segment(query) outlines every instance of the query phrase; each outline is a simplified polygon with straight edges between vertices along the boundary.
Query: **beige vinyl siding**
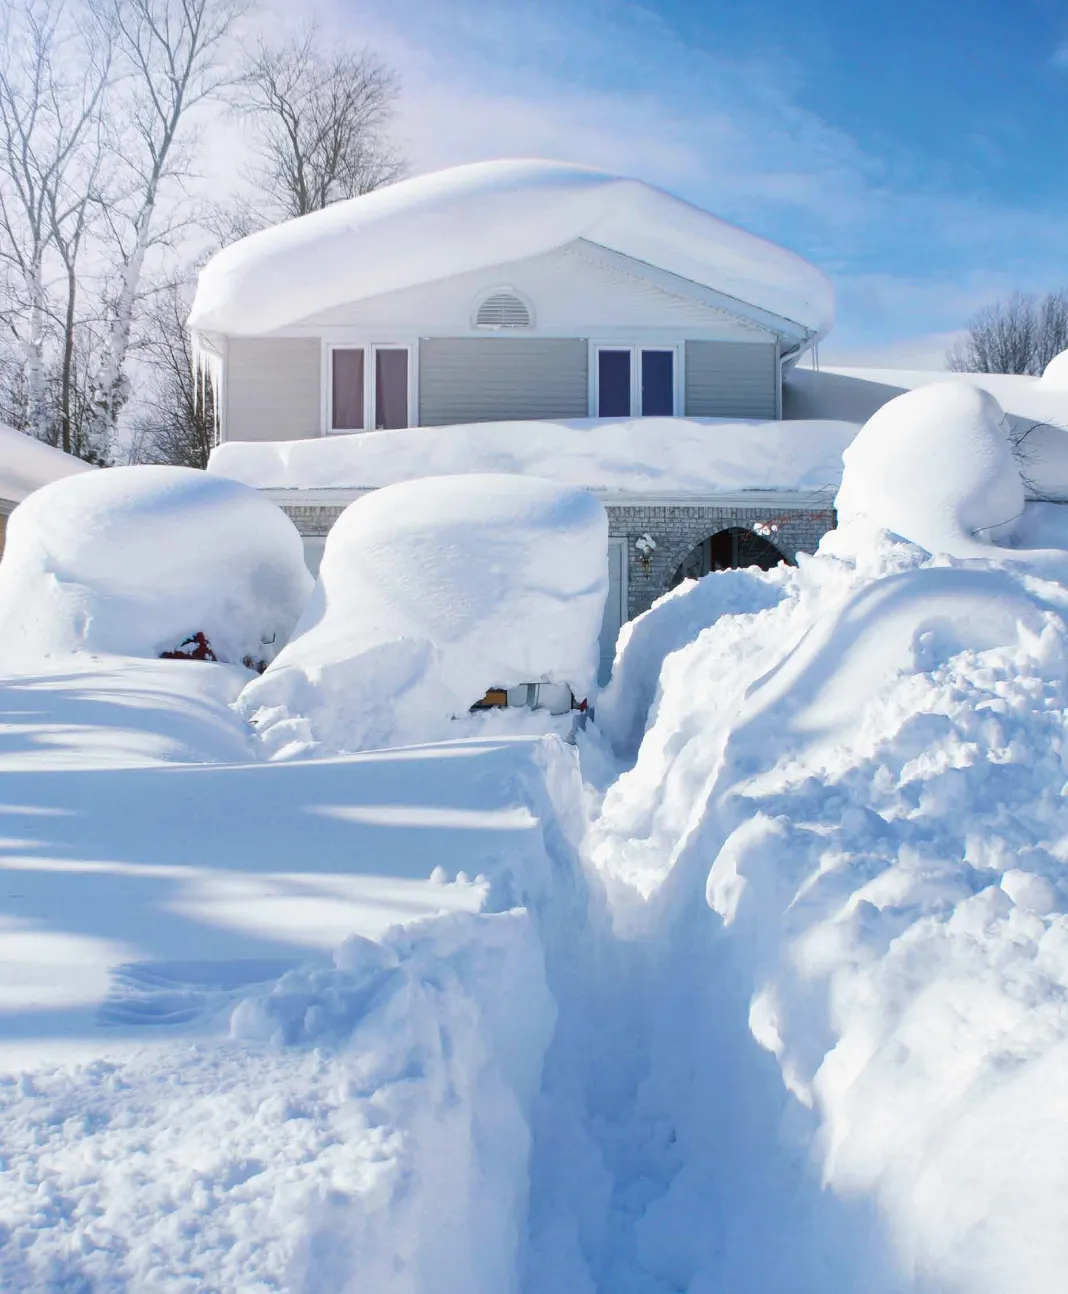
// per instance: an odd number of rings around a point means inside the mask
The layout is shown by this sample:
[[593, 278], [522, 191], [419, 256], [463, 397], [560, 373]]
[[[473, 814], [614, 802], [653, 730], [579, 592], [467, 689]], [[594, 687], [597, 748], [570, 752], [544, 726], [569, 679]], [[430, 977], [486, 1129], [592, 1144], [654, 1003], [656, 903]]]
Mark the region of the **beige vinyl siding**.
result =
[[747, 417], [772, 419], [778, 416], [776, 347], [774, 343], [752, 343], [732, 341], [688, 341], [685, 348], [685, 413], [693, 417]]
[[585, 340], [546, 338], [440, 338], [422, 339], [419, 350], [419, 424], [429, 426], [478, 421], [586, 417], [588, 410], [588, 346]]
[[234, 338], [228, 344], [225, 368], [225, 436], [227, 440], [252, 441], [276, 441], [316, 437], [320, 435], [321, 348], [318, 339]]

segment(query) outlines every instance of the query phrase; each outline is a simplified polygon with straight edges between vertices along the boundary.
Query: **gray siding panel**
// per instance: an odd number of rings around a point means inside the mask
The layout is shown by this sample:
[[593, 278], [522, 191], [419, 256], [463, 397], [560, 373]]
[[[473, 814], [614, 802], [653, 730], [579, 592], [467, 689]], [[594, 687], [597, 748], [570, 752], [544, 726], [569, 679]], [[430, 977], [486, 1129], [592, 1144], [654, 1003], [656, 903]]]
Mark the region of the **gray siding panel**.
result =
[[321, 348], [318, 339], [236, 338], [228, 342], [225, 371], [226, 440], [275, 441], [316, 437], [320, 435]]
[[690, 417], [748, 417], [773, 419], [777, 417], [777, 364], [775, 344], [728, 341], [689, 341], [685, 349], [685, 412]]
[[421, 340], [419, 355], [419, 424], [429, 426], [478, 421], [586, 417], [588, 410], [588, 348], [585, 340], [533, 338], [438, 338]]

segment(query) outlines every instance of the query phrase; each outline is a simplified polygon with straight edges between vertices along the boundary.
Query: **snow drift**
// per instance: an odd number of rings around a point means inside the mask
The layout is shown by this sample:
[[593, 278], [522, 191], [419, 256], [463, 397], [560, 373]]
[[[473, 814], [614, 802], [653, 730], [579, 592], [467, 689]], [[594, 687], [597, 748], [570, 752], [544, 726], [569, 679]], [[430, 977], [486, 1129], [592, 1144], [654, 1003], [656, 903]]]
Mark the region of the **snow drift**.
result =
[[1024, 508], [1024, 487], [1011, 449], [1004, 415], [994, 396], [963, 381], [920, 388], [895, 398], [873, 415], [844, 453], [844, 474], [835, 503], [841, 527], [859, 525], [888, 530], [931, 551], [975, 556], [986, 551], [982, 541], [1009, 539]]
[[312, 587], [299, 534], [282, 511], [254, 491], [235, 482], [186, 468], [139, 466], [76, 475], [47, 485], [18, 506], [10, 518], [4, 557], [0, 567], [0, 666], [13, 671], [32, 669], [41, 657], [86, 652], [152, 657], [177, 649], [190, 636], [202, 632], [219, 660], [271, 659], [294, 626]]
[[753, 489], [833, 490], [840, 482], [842, 452], [856, 434], [857, 424], [842, 422], [772, 422], [649, 417], [629, 420], [512, 421], [368, 432], [287, 442], [225, 442], [213, 451], [208, 470], [259, 488], [375, 488], [422, 476], [480, 472], [502, 472], [537, 476], [570, 485], [632, 493], [701, 495]]
[[44, 485], [67, 476], [93, 470], [92, 465], [48, 445], [30, 436], [0, 423], [0, 498], [13, 502], [20, 502], [35, 490]]
[[539, 160], [500, 160], [463, 165], [396, 183], [246, 237], [217, 253], [201, 272], [188, 326], [200, 333], [263, 335], [330, 308], [430, 281], [541, 254], [582, 238], [665, 270], [797, 324], [804, 331], [825, 334], [833, 323], [833, 291], [825, 275], [800, 257], [651, 186], [583, 166]]
[[[1068, 895], [1063, 875], [1068, 813], [1062, 792], [1068, 759], [1068, 522], [1053, 505], [1029, 504], [1011, 552], [981, 541], [1022, 501], [993, 400], [966, 387], [914, 391], [873, 418], [846, 457], [843, 530], [825, 536], [817, 555], [739, 590], [734, 572], [706, 576], [703, 595], [662, 599], [631, 637], [669, 644], [636, 763], [609, 790], [587, 850], [616, 896], [617, 921], [669, 952], [659, 985], [660, 1037], [648, 1085], [672, 1083], [681, 1125], [692, 1130], [678, 1153], [696, 1164], [727, 1134], [704, 1108], [725, 1056], [722, 1043], [689, 1043], [671, 1020], [693, 1021], [680, 983], [715, 975], [718, 1017], [702, 1021], [711, 1041], [742, 1027], [776, 1062], [795, 1111], [780, 1113], [770, 1092], [746, 1089], [771, 1121], [806, 1143], [822, 1181], [843, 1201], [867, 1201], [891, 1249], [887, 1265], [857, 1243], [853, 1279], [834, 1288], [1055, 1294], [1068, 1259], [1063, 1209], [1068, 1193], [1068, 1130], [1062, 1108], [1068, 1065]], [[736, 1197], [774, 1177], [765, 1138], [731, 1128], [730, 1141], [742, 1165]], [[661, 1220], [694, 1215], [694, 1173], [680, 1172], [657, 1205]], [[687, 1272], [719, 1273], [723, 1256], [687, 1236]], [[662, 1227], [654, 1237], [663, 1261], [678, 1258], [678, 1234]], [[818, 1270], [791, 1276], [791, 1289], [826, 1289]], [[791, 1213], [782, 1234], [784, 1246], [805, 1223]], [[634, 717], [617, 706], [623, 739]], [[681, 615], [684, 597], [701, 618]]]
[[533, 479], [500, 474], [425, 479], [381, 489], [349, 506], [329, 533], [315, 591], [292, 639], [262, 676], [246, 689], [241, 703], [274, 751], [307, 749], [312, 742], [331, 750], [352, 751], [445, 737], [489, 688], [540, 682], [567, 684], [580, 699], [593, 693], [598, 659], [597, 641], [607, 589], [607, 517], [601, 504], [588, 493]]

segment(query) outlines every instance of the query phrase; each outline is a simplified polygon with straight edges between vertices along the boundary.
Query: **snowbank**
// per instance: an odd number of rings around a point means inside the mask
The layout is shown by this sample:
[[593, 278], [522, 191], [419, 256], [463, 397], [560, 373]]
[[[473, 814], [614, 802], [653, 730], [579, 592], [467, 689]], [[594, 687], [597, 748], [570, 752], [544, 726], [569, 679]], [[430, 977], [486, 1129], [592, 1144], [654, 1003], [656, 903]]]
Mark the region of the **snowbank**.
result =
[[213, 451], [208, 470], [259, 488], [375, 488], [422, 476], [492, 471], [534, 475], [569, 485], [623, 493], [704, 495], [751, 489], [833, 490], [840, 481], [842, 452], [858, 431], [855, 423], [730, 421], [675, 418], [646, 418], [621, 421], [598, 420], [493, 422], [373, 432], [278, 443], [227, 442]]
[[833, 325], [833, 290], [823, 274], [800, 257], [651, 186], [582, 166], [539, 160], [500, 160], [464, 165], [396, 183], [249, 236], [218, 252], [201, 272], [188, 326], [200, 333], [262, 335], [327, 309], [418, 284], [541, 254], [581, 238], [658, 267], [822, 334]]
[[534, 479], [499, 474], [424, 479], [382, 489], [351, 504], [330, 530], [314, 594], [291, 640], [263, 675], [248, 686], [240, 702], [274, 751], [306, 749], [314, 742], [329, 750], [356, 750], [436, 739], [456, 731], [451, 725], [491, 688], [543, 681], [568, 685], [580, 699], [593, 693], [598, 659], [597, 641], [607, 589], [607, 519], [601, 504], [587, 493]]
[[1011, 375], [855, 368], [839, 368], [816, 371], [793, 369], [784, 388], [784, 409], [787, 420], [840, 419], [863, 423], [892, 398], [917, 388], [948, 383], [966, 383], [993, 396], [1004, 411], [1029, 500], [1042, 501], [1068, 501], [1068, 388], [1057, 376], [1058, 359], [1050, 364], [1050, 378]]
[[92, 469], [92, 465], [0, 423], [0, 498], [9, 502], [20, 502], [36, 489], [55, 480]]
[[1063, 351], [1052, 358], [1046, 366], [1041, 376], [1040, 382], [1042, 387], [1068, 392], [1068, 351]]
[[87, 652], [152, 657], [177, 649], [191, 636], [202, 632], [219, 660], [270, 659], [287, 639], [313, 584], [304, 564], [301, 537], [283, 512], [254, 491], [227, 479], [180, 467], [118, 467], [56, 481], [33, 494], [11, 514], [0, 576], [0, 667], [13, 671], [34, 670], [42, 657]]
[[872, 416], [844, 453], [844, 474], [835, 503], [840, 527], [859, 526], [888, 530], [933, 552], [973, 555], [983, 552], [983, 541], [1009, 540], [1024, 509], [1024, 487], [1011, 449], [1004, 414], [993, 396], [969, 383], [957, 382], [921, 387], [892, 400]]
[[[634, 767], [609, 790], [589, 854], [619, 895], [620, 920], [645, 929], [654, 946], [674, 948], [664, 975], [661, 1018], [694, 1019], [674, 998], [677, 981], [716, 972], [721, 1020], [736, 1019], [775, 1060], [796, 1104], [794, 1116], [780, 1116], [767, 1095], [767, 1119], [784, 1118], [816, 1155], [823, 1180], [842, 1200], [868, 1200], [885, 1220], [893, 1257], [877, 1288], [1052, 1294], [1061, 1288], [1068, 1247], [1062, 1216], [1068, 1189], [1068, 1133], [1062, 1113], [1068, 1058], [1068, 905], [1062, 866], [1068, 815], [1061, 792], [1068, 753], [1068, 553], [985, 550], [983, 559], [937, 557], [885, 535], [858, 546], [856, 529], [826, 536], [818, 555], [782, 572], [781, 599], [756, 614], [717, 614], [730, 600], [714, 591], [731, 573], [707, 576], [706, 619], [664, 663], [649, 726]], [[1031, 505], [1019, 538], [1068, 548], [1068, 526], [1059, 509]], [[691, 1216], [693, 1176], [681, 1172], [658, 1209], [661, 1218]], [[662, 1082], [682, 1041], [675, 1032], [664, 1043], [649, 1084]], [[694, 907], [703, 893], [716, 920], [702, 931]], [[692, 1097], [695, 1120], [712, 1080], [696, 1078]], [[673, 600], [663, 600], [647, 618], [679, 619]], [[703, 939], [708, 949], [705, 972], [693, 968]]]

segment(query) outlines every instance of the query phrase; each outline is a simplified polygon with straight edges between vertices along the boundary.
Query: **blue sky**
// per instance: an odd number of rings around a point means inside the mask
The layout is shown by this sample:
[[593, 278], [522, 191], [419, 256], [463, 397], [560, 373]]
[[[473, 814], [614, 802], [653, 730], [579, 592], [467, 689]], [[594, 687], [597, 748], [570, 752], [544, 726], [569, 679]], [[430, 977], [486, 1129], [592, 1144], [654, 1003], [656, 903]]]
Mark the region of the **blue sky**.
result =
[[336, 0], [328, 16], [350, 38], [367, 42], [398, 68], [405, 88], [399, 125], [416, 171], [480, 157], [534, 154], [583, 161], [642, 176], [797, 250], [826, 268], [838, 288], [839, 324], [824, 350], [833, 357], [937, 362], [948, 340], [978, 305], [1017, 286], [1039, 291], [1068, 281], [1068, 8], [1041, 0], [952, 0], [882, 4], [813, 0], [802, 6], [782, 0], [665, 0], [647, 5], [591, 0]]

